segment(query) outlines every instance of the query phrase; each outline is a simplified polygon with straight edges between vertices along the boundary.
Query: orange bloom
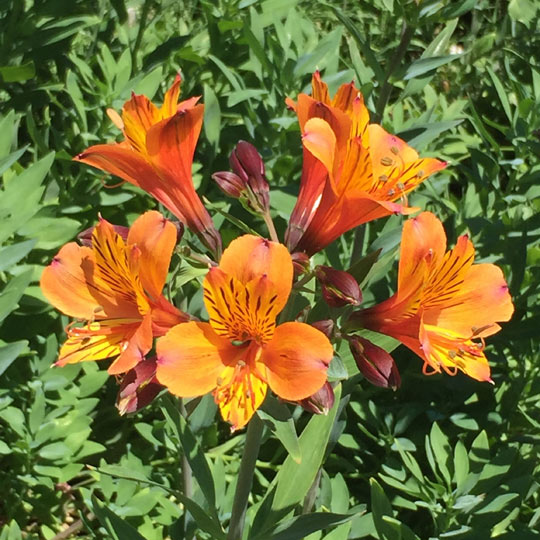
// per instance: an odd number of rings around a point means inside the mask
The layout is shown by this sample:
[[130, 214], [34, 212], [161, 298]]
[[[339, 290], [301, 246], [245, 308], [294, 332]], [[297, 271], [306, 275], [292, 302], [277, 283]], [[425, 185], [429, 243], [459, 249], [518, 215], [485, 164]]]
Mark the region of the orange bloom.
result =
[[430, 175], [445, 167], [446, 163], [430, 158], [420, 159], [416, 151], [399, 138], [386, 132], [381, 126], [369, 123], [369, 114], [360, 93], [353, 83], [342, 85], [333, 99], [330, 99], [327, 86], [316, 71], [312, 79], [312, 97], [300, 93], [297, 104], [287, 99], [288, 105], [296, 111], [299, 120], [304, 148], [303, 157], [303, 168], [299, 195], [286, 234], [286, 243], [290, 250], [304, 251], [311, 255], [322, 249], [345, 232], [361, 224], [394, 213], [409, 214], [418, 210], [407, 206], [406, 195]]
[[111, 119], [124, 133], [125, 140], [120, 143], [92, 146], [74, 158], [119, 177], [149, 193], [196, 233], [214, 253], [219, 254], [221, 249], [221, 239], [195, 190], [192, 179], [192, 162], [203, 119], [204, 106], [197, 103], [199, 96], [178, 103], [181, 78], [177, 76], [174, 83], [166, 93], [162, 108], [157, 108], [146, 96], [133, 94], [130, 100], [124, 104], [121, 117], [112, 109], [107, 110]]
[[115, 231], [111, 224], [102, 219], [93, 231], [91, 247], [70, 243], [63, 247], [43, 273], [41, 279], [41, 288], [48, 301], [66, 315], [87, 322], [81, 326], [69, 325], [66, 330], [68, 337], [61, 349], [56, 364], [62, 366], [66, 364], [117, 357], [108, 369], [112, 375], [130, 370], [152, 349], [153, 336], [162, 336], [173, 326], [188, 319], [187, 315], [179, 311], [163, 297], [162, 293], [177, 235], [176, 227], [158, 212], [150, 211], [139, 217], [130, 228], [126, 242]]
[[467, 235], [461, 236], [453, 249], [446, 252], [446, 238], [442, 224], [432, 213], [425, 212], [405, 223], [402, 238], [397, 291], [391, 298], [371, 308], [354, 313], [348, 322], [349, 327], [365, 327], [396, 338], [421, 357], [424, 361], [424, 374], [443, 371], [453, 375], [459, 370], [480, 381], [491, 381], [489, 364], [483, 352], [484, 338], [500, 331], [500, 326], [495, 322], [508, 321], [514, 310], [508, 288], [500, 268], [492, 264], [474, 264], [474, 247]]
[[263, 401], [268, 387], [284, 400], [295, 401], [304, 399], [318, 391], [326, 381], [326, 371], [333, 354], [332, 346], [324, 334], [309, 325], [298, 322], [286, 322], [276, 327], [276, 318], [287, 302], [292, 287], [293, 267], [291, 256], [283, 245], [250, 235], [245, 235], [233, 241], [225, 251], [218, 267], [211, 268], [204, 281], [204, 299], [210, 322], [190, 322], [176, 326], [157, 342], [157, 379], [173, 393], [182, 397], [200, 396], [212, 391], [224, 419], [230, 422], [234, 429], [243, 427]]

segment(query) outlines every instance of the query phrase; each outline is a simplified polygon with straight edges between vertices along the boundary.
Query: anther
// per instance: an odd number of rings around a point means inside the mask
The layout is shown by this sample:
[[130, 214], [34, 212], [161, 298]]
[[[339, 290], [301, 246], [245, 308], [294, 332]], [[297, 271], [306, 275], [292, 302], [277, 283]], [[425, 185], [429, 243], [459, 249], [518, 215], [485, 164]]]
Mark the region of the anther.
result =
[[391, 152], [396, 155], [399, 153], [399, 149], [395, 146], [391, 146], [390, 149]]
[[389, 157], [385, 157], [381, 159], [380, 163], [384, 166], [389, 166], [393, 164], [395, 162]]
[[388, 181], [388, 176], [383, 174], [379, 176], [379, 181], [384, 183]]

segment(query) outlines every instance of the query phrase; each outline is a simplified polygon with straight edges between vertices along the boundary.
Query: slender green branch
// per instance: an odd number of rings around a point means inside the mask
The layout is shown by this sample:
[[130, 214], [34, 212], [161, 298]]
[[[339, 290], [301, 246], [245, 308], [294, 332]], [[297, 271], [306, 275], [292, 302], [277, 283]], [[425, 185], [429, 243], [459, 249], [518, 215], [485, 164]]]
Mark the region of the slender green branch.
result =
[[[191, 467], [184, 450], [182, 452], [181, 464], [182, 474], [182, 489], [184, 496], [191, 499], [193, 494], [193, 476]], [[187, 533], [189, 524], [192, 520], [191, 515], [185, 510], [184, 519], [184, 530], [187, 540], [193, 540]], [[180, 407], [180, 412], [184, 418], [187, 418], [187, 411], [183, 399], [179, 399]]]
[[255, 414], [251, 419], [248, 425], [243, 453], [238, 476], [228, 533], [227, 540], [240, 540], [242, 539], [249, 496], [252, 488], [253, 478], [261, 440], [263, 428], [263, 424], [260, 418]]
[[132, 51], [131, 56], [133, 71], [137, 70], [137, 54], [139, 49], [141, 45], [144, 32], [147, 27], [147, 21], [151, 6], [152, 0], [145, 0], [143, 5], [140, 19], [139, 26], [136, 38]]
[[272, 241], [279, 243], [279, 239], [272, 219], [269, 211], [267, 211], [263, 213], [263, 218], [267, 227]]

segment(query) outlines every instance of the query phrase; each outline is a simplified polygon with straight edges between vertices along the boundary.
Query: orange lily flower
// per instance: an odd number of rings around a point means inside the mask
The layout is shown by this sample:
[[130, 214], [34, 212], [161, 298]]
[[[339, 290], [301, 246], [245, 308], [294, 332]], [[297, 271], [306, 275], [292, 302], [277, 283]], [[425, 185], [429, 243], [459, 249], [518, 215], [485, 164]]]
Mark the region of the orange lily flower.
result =
[[409, 214], [418, 210], [407, 206], [407, 194], [433, 173], [444, 168], [447, 163], [431, 158], [419, 158], [418, 153], [399, 138], [386, 132], [381, 126], [369, 123], [369, 115], [362, 96], [353, 83], [342, 85], [333, 99], [330, 99], [327, 86], [316, 71], [312, 79], [312, 97], [300, 93], [297, 104], [288, 98], [287, 103], [298, 115], [303, 141], [303, 168], [299, 196], [291, 217], [286, 234], [286, 243], [290, 250], [304, 251], [311, 255], [322, 249], [348, 230], [372, 220], [395, 213]]
[[425, 212], [405, 223], [402, 238], [397, 291], [391, 298], [371, 308], [352, 314], [346, 326], [353, 327], [364, 327], [391, 336], [400, 341], [424, 360], [423, 373], [428, 374], [444, 371], [453, 375], [459, 370], [479, 381], [491, 381], [489, 364], [483, 352], [484, 338], [500, 331], [500, 326], [496, 322], [509, 321], [514, 309], [503, 274], [500, 268], [492, 264], [473, 264], [475, 254], [474, 247], [467, 235], [461, 236], [453, 249], [445, 253], [447, 240], [442, 224], [435, 215]]
[[190, 318], [166, 300], [161, 293], [165, 282], [172, 253], [177, 241], [177, 228], [156, 211], [150, 211], [139, 217], [130, 228], [125, 242], [112, 225], [102, 218], [93, 231], [91, 247], [70, 243], [63, 247], [42, 274], [40, 285], [44, 295], [50, 303], [66, 315], [87, 322], [81, 326], [70, 324], [66, 330], [68, 336], [60, 351], [56, 364], [61, 366], [72, 363], [117, 357], [108, 369], [109, 374], [118, 374], [129, 370], [139, 363], [152, 348], [154, 336], [162, 336], [173, 326]]
[[245, 235], [233, 241], [225, 251], [218, 267], [211, 268], [204, 281], [204, 300], [209, 316], [209, 322], [190, 322], [176, 326], [157, 342], [157, 380], [179, 397], [196, 397], [212, 391], [224, 419], [232, 424], [234, 430], [244, 426], [264, 400], [268, 386], [280, 397], [289, 401], [302, 400], [318, 391], [326, 381], [326, 371], [333, 354], [332, 345], [323, 333], [307, 324], [296, 322], [286, 322], [276, 327], [276, 317], [286, 304], [292, 288], [293, 266], [290, 254], [283, 245], [250, 235]]
[[134, 95], [124, 104], [121, 117], [112, 109], [108, 110], [109, 118], [124, 132], [125, 140], [119, 143], [92, 146], [73, 159], [83, 162], [117, 176], [149, 193], [196, 233], [207, 246], [219, 256], [221, 249], [221, 238], [195, 190], [192, 179], [192, 162], [203, 119], [204, 105], [196, 103], [200, 97], [194, 97], [178, 104], [181, 78], [177, 76], [172, 86], [166, 93], [162, 107], [158, 108], [144, 95]]

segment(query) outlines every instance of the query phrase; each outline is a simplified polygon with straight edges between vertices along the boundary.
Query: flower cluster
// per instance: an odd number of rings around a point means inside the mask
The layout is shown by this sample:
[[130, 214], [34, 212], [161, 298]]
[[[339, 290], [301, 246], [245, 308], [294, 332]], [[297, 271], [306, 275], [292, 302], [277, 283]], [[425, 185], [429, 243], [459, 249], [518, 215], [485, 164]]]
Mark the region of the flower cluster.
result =
[[[129, 228], [113, 225], [100, 217], [97, 225], [79, 235], [81, 243], [65, 244], [43, 273], [40, 283], [45, 296], [57, 309], [75, 320], [66, 327], [67, 338], [60, 351], [57, 365], [93, 360], [111, 359], [108, 372], [123, 375], [117, 405], [121, 413], [132, 412], [149, 403], [163, 388], [180, 397], [190, 398], [212, 393], [224, 419], [235, 429], [243, 428], [263, 402], [269, 389], [283, 400], [297, 403], [315, 414], [327, 411], [335, 402], [327, 369], [335, 354], [333, 342], [345, 338], [358, 367], [368, 381], [379, 386], [397, 388], [401, 379], [393, 357], [363, 334], [365, 329], [394, 337], [423, 359], [425, 373], [461, 371], [478, 381], [490, 381], [490, 369], [484, 353], [484, 338], [500, 330], [497, 322], [509, 320], [514, 309], [501, 270], [493, 264], [474, 264], [475, 250], [468, 236], [460, 237], [455, 247], [447, 252], [443, 225], [432, 213], [424, 212], [404, 222], [396, 292], [392, 297], [372, 307], [362, 308], [363, 295], [353, 273], [326, 265], [312, 266], [312, 257], [348, 231], [370, 221], [394, 214], [408, 215], [420, 211], [408, 205], [407, 195], [430, 175], [444, 168], [446, 163], [433, 158], [421, 158], [415, 150], [377, 124], [371, 124], [363, 98], [353, 83], [341, 85], [333, 99], [318, 72], [312, 77], [312, 93], [286, 102], [298, 116], [303, 150], [303, 167], [298, 198], [281, 241], [272, 220], [269, 185], [261, 156], [252, 145], [241, 140], [230, 157], [231, 171], [216, 171], [212, 177], [226, 195], [239, 199], [248, 211], [263, 218], [271, 238], [248, 234], [235, 238], [223, 252], [221, 236], [194, 187], [191, 171], [193, 158], [202, 123], [204, 107], [196, 97], [178, 103], [181, 80], [177, 77], [159, 109], [145, 96], [132, 95], [120, 114], [110, 110], [109, 117], [124, 134], [123, 142], [91, 146], [74, 159], [117, 176], [147, 192], [171, 213], [171, 220], [152, 210], [138, 217]], [[163, 295], [173, 255], [182, 238], [185, 226], [198, 237], [208, 252], [197, 255], [207, 268], [202, 287], [207, 322], [178, 309]], [[295, 313], [294, 299], [313, 278], [318, 284], [315, 291], [327, 305], [328, 319], [312, 321], [309, 310]]]

